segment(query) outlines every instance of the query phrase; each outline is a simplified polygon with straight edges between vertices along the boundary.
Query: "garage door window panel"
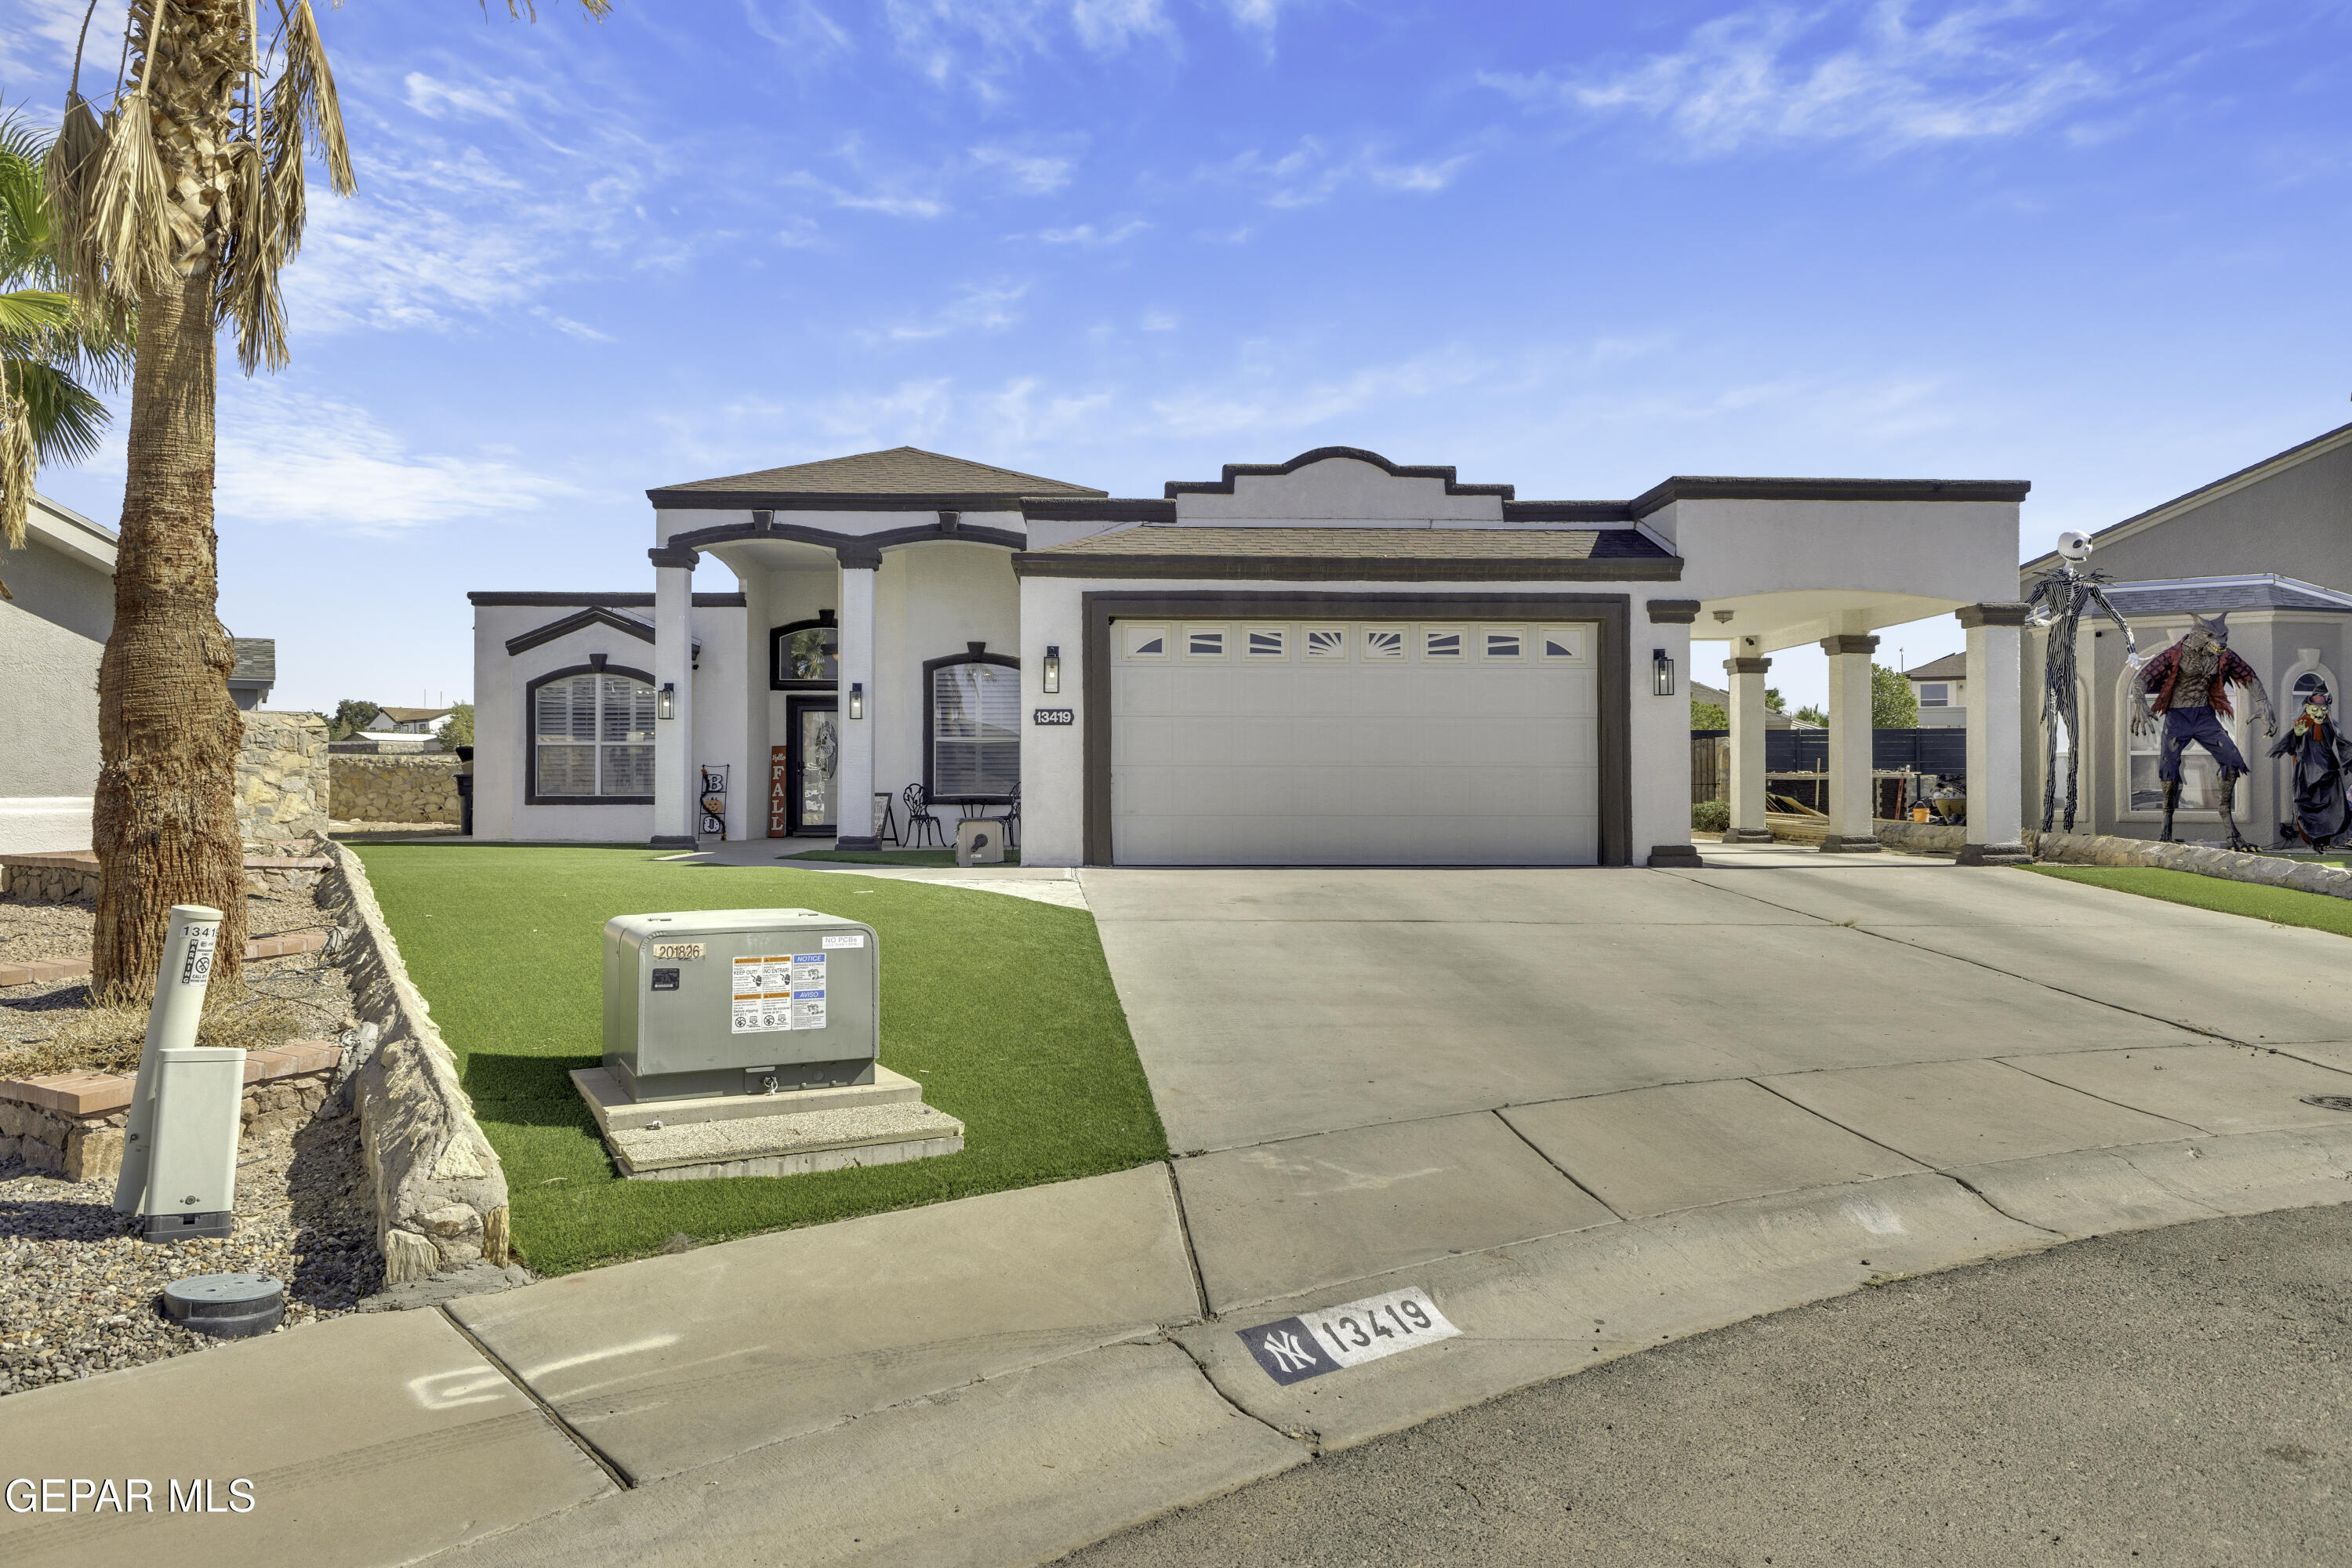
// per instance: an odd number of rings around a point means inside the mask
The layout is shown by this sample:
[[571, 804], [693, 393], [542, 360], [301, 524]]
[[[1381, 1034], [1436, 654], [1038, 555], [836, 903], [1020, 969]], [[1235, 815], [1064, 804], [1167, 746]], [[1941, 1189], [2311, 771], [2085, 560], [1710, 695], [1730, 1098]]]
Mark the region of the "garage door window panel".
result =
[[933, 799], [949, 802], [984, 802], [1009, 799], [1019, 784], [1019, 676], [1017, 660], [1003, 656], [979, 653], [925, 662], [927, 704], [926, 791]]
[[1191, 626], [1186, 627], [1183, 639], [1184, 658], [1189, 661], [1223, 661], [1227, 658], [1229, 647], [1229, 629], [1220, 626]]

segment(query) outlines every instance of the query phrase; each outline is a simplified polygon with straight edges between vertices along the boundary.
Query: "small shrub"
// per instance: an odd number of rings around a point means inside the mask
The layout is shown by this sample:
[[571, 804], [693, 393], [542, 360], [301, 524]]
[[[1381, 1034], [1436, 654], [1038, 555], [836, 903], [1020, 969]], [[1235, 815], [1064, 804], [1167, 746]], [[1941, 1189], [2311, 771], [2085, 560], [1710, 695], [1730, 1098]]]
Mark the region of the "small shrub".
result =
[[1692, 826], [1694, 830], [1721, 832], [1728, 829], [1728, 802], [1718, 800], [1694, 803], [1692, 810]]

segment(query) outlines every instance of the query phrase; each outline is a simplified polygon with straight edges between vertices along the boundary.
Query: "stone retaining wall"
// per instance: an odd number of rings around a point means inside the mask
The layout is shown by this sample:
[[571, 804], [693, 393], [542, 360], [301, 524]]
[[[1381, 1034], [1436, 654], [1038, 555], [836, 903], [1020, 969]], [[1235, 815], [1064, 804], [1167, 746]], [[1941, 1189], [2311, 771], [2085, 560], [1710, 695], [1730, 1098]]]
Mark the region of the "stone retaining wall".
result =
[[499, 1160], [478, 1125], [451, 1054], [408, 976], [361, 863], [348, 847], [330, 844], [333, 865], [321, 886], [320, 901], [336, 918], [362, 1044], [345, 1089], [360, 1114], [362, 1147], [373, 1192], [387, 1287], [460, 1270], [481, 1260], [501, 1268], [509, 1263], [507, 1187]]
[[[0, 856], [0, 895], [18, 901], [58, 903], [97, 900], [100, 883], [100, 862], [93, 852], [52, 855]], [[247, 854], [242, 863], [246, 893], [307, 893], [314, 889], [332, 862], [311, 852], [319, 847], [316, 841], [297, 841], [281, 847], [298, 853], [269, 855]]]
[[2310, 861], [2122, 837], [2051, 832], [2023, 836], [2041, 859], [2053, 863], [2125, 867], [2154, 867], [2352, 900], [2352, 871]]
[[[119, 1174], [128, 1111], [135, 1085], [135, 1074], [78, 1072], [0, 1081], [0, 1162], [15, 1156], [35, 1170], [57, 1173], [73, 1182], [108, 1182]], [[286, 1047], [247, 1052], [240, 1136], [299, 1126], [323, 1104], [343, 1052], [334, 1041], [299, 1041]]]
[[1887, 848], [1906, 851], [1957, 855], [1967, 844], [1967, 828], [1965, 825], [1939, 825], [1889, 821], [1874, 823], [1875, 835], [1881, 844]]
[[455, 754], [436, 752], [404, 755], [358, 755], [336, 753], [328, 759], [331, 784], [331, 813], [337, 821], [458, 824], [461, 817], [457, 784], [458, 760]]
[[237, 764], [236, 783], [239, 831], [247, 842], [282, 840], [325, 834], [328, 825], [329, 786], [326, 721], [318, 713], [256, 711], [243, 713], [244, 739]]

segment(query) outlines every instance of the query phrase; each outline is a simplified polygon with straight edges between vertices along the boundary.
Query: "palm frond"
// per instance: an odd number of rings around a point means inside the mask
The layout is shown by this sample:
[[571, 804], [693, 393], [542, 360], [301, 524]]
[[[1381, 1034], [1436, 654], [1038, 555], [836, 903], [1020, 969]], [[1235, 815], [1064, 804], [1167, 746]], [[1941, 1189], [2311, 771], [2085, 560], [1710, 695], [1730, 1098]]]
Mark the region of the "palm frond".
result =
[[89, 225], [77, 217], [89, 212], [106, 137], [89, 101], [69, 92], [57, 139], [43, 163], [48, 208], [52, 215], [52, 254], [59, 275], [87, 305], [96, 305], [105, 295], [100, 264]]
[[310, 142], [327, 164], [331, 187], [339, 195], [349, 195], [356, 189], [333, 79], [309, 0], [299, 0], [287, 16], [283, 32], [286, 63], [272, 95], [295, 108]]
[[78, 321], [73, 298], [64, 293], [35, 289], [20, 289], [0, 293], [0, 344], [20, 344], [29, 353], [46, 349], [51, 337], [70, 332]]
[[98, 452], [110, 415], [103, 400], [55, 364], [34, 362], [11, 366], [29, 438], [41, 462], [84, 462]]
[[[0, 360], [0, 549], [20, 549], [25, 546], [29, 500], [35, 480], [37, 458], [29, 424], [29, 413], [18, 390], [19, 378], [15, 364]], [[5, 584], [0, 584], [0, 595], [14, 598], [5, 593]]]
[[[538, 16], [535, 0], [507, 0], [510, 17], [535, 22]], [[580, 0], [581, 7], [592, 20], [602, 20], [610, 14], [612, 7], [611, 0]], [[487, 16], [488, 0], [481, 0], [483, 10]]]
[[104, 140], [88, 205], [80, 212], [88, 226], [87, 241], [99, 273], [114, 289], [133, 296], [151, 287], [162, 287], [171, 273], [177, 247], [161, 156], [155, 146], [150, 101], [143, 93], [133, 92], [103, 122]]

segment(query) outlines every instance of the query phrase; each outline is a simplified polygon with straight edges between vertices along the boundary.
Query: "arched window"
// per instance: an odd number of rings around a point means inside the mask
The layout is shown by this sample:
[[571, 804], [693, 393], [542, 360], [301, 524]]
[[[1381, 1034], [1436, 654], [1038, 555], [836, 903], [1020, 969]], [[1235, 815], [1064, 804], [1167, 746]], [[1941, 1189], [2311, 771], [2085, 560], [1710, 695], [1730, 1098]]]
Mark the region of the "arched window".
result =
[[525, 698], [531, 726], [528, 749], [529, 804], [651, 804], [654, 791], [656, 696], [649, 674], [600, 663], [552, 672], [530, 683]]
[[771, 689], [777, 690], [833, 690], [837, 683], [838, 627], [832, 611], [822, 611], [815, 619], [798, 621], [775, 627], [771, 634]]
[[927, 795], [942, 801], [992, 801], [1009, 799], [1019, 785], [1020, 681], [1016, 658], [984, 652], [984, 644], [971, 643], [964, 655], [925, 661], [926, 729], [925, 783]]

